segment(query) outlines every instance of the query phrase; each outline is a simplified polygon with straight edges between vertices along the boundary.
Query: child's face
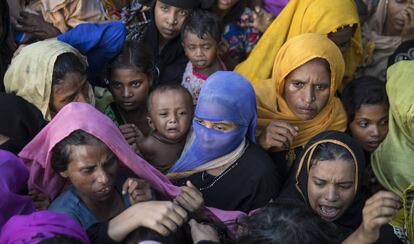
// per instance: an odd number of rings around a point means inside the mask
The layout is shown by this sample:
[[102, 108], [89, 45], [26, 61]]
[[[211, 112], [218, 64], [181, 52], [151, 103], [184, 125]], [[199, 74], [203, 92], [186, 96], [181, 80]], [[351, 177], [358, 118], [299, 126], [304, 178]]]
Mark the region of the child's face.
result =
[[146, 100], [148, 96], [150, 84], [149, 77], [145, 74], [135, 69], [129, 69], [115, 69], [112, 73], [110, 84], [110, 88], [113, 95], [114, 99], [118, 106], [127, 111], [131, 111], [136, 110], [141, 107], [146, 105]]
[[185, 9], [182, 9], [157, 1], [155, 7], [154, 11], [155, 21], [156, 26], [161, 36], [166, 40], [170, 40], [176, 38], [180, 33], [181, 28], [185, 20], [191, 12]]
[[239, 0], [217, 0], [217, 7], [219, 10], [226, 11], [230, 10], [238, 1], [239, 3]]
[[360, 109], [356, 111], [354, 119], [350, 124], [350, 128], [353, 138], [362, 146], [365, 151], [369, 152], [373, 152], [385, 138], [388, 132], [388, 107], [384, 104], [362, 104]]
[[218, 43], [209, 35], [205, 36], [204, 39], [199, 38], [196, 34], [187, 32], [184, 39], [182, 44], [186, 55], [197, 70], [202, 70], [207, 68], [214, 64], [217, 58]]
[[150, 122], [153, 128], [158, 131], [159, 134], [168, 139], [173, 140], [178, 140], [185, 137], [191, 125], [193, 109], [192, 99], [188, 95], [181, 91], [173, 90], [168, 90], [161, 92], [157, 92], [152, 96], [149, 114], [150, 118]]

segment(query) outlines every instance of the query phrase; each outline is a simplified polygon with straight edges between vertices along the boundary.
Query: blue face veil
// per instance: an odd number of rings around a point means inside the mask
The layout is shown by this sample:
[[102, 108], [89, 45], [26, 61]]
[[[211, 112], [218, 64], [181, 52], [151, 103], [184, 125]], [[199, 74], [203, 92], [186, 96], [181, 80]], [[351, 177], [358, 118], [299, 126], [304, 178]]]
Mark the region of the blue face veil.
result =
[[254, 90], [250, 83], [240, 75], [234, 72], [219, 71], [210, 76], [203, 85], [199, 97], [195, 112], [195, 117], [204, 120], [212, 122], [232, 122], [239, 127], [229, 132], [223, 132], [213, 129], [206, 128], [195, 120], [193, 122], [194, 140], [187, 150], [173, 166], [170, 170], [171, 174], [191, 170], [210, 161], [225, 155], [236, 149], [243, 141], [247, 137], [251, 142], [255, 142], [256, 121], [257, 117], [256, 108], [256, 98]]

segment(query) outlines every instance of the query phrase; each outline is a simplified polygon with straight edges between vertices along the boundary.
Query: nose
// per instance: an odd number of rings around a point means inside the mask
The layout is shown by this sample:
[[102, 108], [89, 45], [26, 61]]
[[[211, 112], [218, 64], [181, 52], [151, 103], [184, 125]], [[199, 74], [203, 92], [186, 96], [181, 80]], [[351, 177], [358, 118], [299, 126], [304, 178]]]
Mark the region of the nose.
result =
[[81, 93], [76, 97], [75, 102], [89, 103], [89, 101], [88, 94], [85, 94]]
[[98, 169], [96, 173], [97, 173], [96, 179], [97, 181], [98, 182], [105, 185], [109, 182], [109, 178], [107, 173], [102, 169]]
[[309, 86], [305, 89], [304, 90], [303, 95], [303, 99], [306, 104], [308, 105], [314, 102], [316, 98], [315, 95], [314, 88], [313, 88], [310, 86]]
[[177, 115], [176, 114], [172, 114], [169, 119], [168, 122], [168, 123], [173, 124], [177, 123], [178, 119], [177, 121]]
[[325, 200], [329, 201], [330, 202], [334, 202], [338, 200], [339, 198], [339, 196], [337, 190], [335, 186], [328, 186], [327, 191], [325, 195]]
[[374, 125], [371, 127], [370, 134], [370, 136], [373, 137], [379, 137], [379, 131], [378, 126]]
[[202, 56], [202, 52], [201, 47], [198, 47], [196, 50], [196, 56]]
[[166, 20], [167, 24], [172, 25], [176, 25], [177, 23], [177, 21], [176, 14], [172, 12], [166, 17]]
[[127, 87], [126, 86], [123, 90], [123, 96], [124, 98], [128, 98], [132, 96], [131, 90]]

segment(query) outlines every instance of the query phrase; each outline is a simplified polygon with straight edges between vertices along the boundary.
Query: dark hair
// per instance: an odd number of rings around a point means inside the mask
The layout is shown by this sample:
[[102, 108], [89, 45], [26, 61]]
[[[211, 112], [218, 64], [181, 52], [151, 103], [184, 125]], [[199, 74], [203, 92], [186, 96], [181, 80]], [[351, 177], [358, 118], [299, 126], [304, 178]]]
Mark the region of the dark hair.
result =
[[348, 117], [348, 124], [350, 124], [354, 119], [356, 111], [360, 109], [362, 105], [367, 104], [373, 105], [380, 104], [385, 104], [388, 108], [389, 104], [388, 97], [386, 92], [385, 83], [374, 77], [366, 76], [351, 81], [344, 89], [342, 93], [342, 102]]
[[106, 77], [107, 81], [111, 81], [111, 76], [114, 69], [119, 69], [123, 68], [130, 69], [136, 69], [150, 77], [150, 80], [154, 80], [157, 76], [154, 63], [154, 59], [152, 54], [147, 46], [140, 42], [134, 41], [125, 41], [125, 42], [119, 54], [107, 63], [106, 68]]
[[188, 98], [188, 102], [190, 102], [192, 106], [193, 102], [193, 100], [192, 96], [187, 89], [178, 84], [161, 84], [163, 85], [159, 85], [154, 88], [149, 95], [147, 101], [147, 108], [149, 112], [151, 109], [151, 103], [153, 96], [157, 93], [163, 93], [167, 91], [175, 91], [183, 93]]
[[82, 62], [81, 58], [76, 55], [76, 54], [69, 52], [68, 53], [64, 53], [58, 56], [55, 62], [53, 70], [52, 82], [52, 86], [53, 85], [59, 84], [60, 80], [64, 78], [65, 74], [72, 72], [77, 73], [84, 75], [86, 74], [86, 65]]
[[222, 37], [223, 31], [223, 26], [219, 17], [215, 14], [209, 11], [203, 10], [194, 10], [191, 14], [186, 20], [181, 30], [181, 40], [184, 41], [186, 34], [189, 33], [196, 34], [199, 38], [203, 39], [210, 35], [218, 44], [220, 42]]
[[62, 235], [56, 235], [56, 236], [40, 241], [39, 244], [80, 244], [84, 243], [82, 241], [75, 238], [70, 237]]
[[2, 20], [2, 24], [1, 28], [3, 33], [0, 37], [0, 88], [0, 92], [5, 90], [4, 84], [3, 81], [4, 76], [9, 65], [10, 64], [13, 53], [12, 49], [8, 43], [7, 38], [9, 34], [10, 19], [9, 14], [9, 10], [7, 0], [0, 0], [0, 17]]
[[340, 145], [328, 142], [320, 144], [316, 147], [316, 148], [312, 156], [311, 162], [314, 164], [314, 162], [340, 159], [351, 162], [355, 163], [352, 155], [347, 149]]
[[274, 203], [260, 210], [252, 216], [242, 218], [238, 224], [242, 230], [242, 234], [237, 243], [246, 244], [256, 243], [267, 244], [274, 244], [287, 243], [292, 244], [307, 243], [312, 244], [335, 243], [336, 237], [336, 228], [332, 223], [328, 223], [304, 206], [293, 203], [287, 204], [274, 204]]
[[104, 145], [104, 143], [97, 138], [84, 131], [80, 130], [76, 130], [69, 135], [54, 146], [52, 150], [51, 163], [52, 169], [56, 172], [60, 173], [66, 171], [70, 160], [70, 156], [72, 151], [70, 146], [91, 145]]

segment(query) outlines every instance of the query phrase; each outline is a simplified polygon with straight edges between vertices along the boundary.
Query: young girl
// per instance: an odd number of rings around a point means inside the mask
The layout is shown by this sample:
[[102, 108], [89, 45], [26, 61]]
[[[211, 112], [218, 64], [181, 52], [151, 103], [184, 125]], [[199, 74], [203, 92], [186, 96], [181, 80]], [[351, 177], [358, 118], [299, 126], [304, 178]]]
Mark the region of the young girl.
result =
[[219, 70], [226, 70], [224, 63], [219, 59], [218, 55], [219, 43], [220, 45], [223, 29], [220, 19], [212, 13], [199, 10], [201, 11], [194, 11], [188, 18], [183, 27], [181, 35], [182, 43], [185, 53], [189, 60], [183, 76], [182, 85], [192, 94], [194, 105], [196, 105], [197, 101], [202, 85], [211, 74]]
[[104, 113], [111, 118], [120, 129], [122, 133], [130, 145], [136, 148], [137, 142], [149, 134], [150, 130], [147, 120], [147, 108], [146, 103], [152, 81], [154, 68], [152, 54], [142, 45], [135, 42], [126, 42], [123, 47], [119, 55], [109, 62], [107, 69], [106, 81], [113, 96], [114, 101], [105, 108]]
[[373, 77], [361, 77], [361, 78], [351, 81], [345, 88], [342, 95], [342, 99], [348, 118], [348, 132], [358, 143], [363, 148], [367, 162], [366, 169], [365, 180], [366, 194], [369, 196], [375, 193], [382, 188], [378, 182], [372, 170], [371, 165], [369, 162], [371, 153], [375, 151], [385, 138], [388, 132], [388, 117], [389, 103], [384, 83]]

